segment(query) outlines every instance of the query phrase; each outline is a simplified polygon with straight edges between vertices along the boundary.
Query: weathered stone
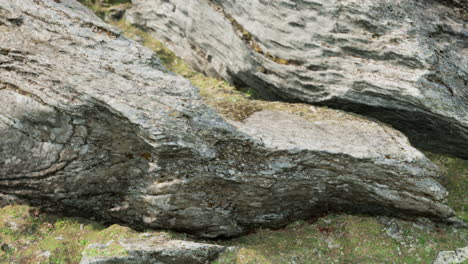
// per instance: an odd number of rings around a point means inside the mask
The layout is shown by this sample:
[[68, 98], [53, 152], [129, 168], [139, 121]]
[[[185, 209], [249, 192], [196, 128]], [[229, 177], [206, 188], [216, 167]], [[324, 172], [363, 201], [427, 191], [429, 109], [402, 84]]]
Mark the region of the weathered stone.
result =
[[240, 87], [250, 87], [266, 98], [322, 104], [371, 116], [388, 123], [406, 134], [414, 145], [434, 152], [448, 153], [468, 160], [468, 33], [467, 29], [468, 9], [466, 0], [443, 1], [413, 0], [305, 0], [301, 1], [281, 0], [276, 1], [244, 0], [233, 1], [223, 0], [133, 0], [133, 7], [127, 15], [128, 20], [162, 40], [177, 54], [196, 68], [209, 74], [222, 77]]
[[123, 222], [135, 227], [164, 228], [190, 232], [206, 237], [235, 236], [257, 227], [277, 227], [330, 210], [334, 210], [402, 216], [423, 216], [442, 221], [448, 220], [454, 213], [446, 204], [447, 191], [436, 181], [438, 169], [421, 153], [412, 147], [402, 134], [384, 125], [350, 114], [349, 119], [309, 121], [283, 112], [258, 112], [243, 122], [229, 124], [203, 103], [196, 89], [188, 81], [165, 70], [152, 51], [124, 37], [102, 22], [93, 14], [73, 0], [7, 0], [0, 3], [0, 199], [7, 201], [17, 200], [71, 214], [98, 218], [110, 222]]
[[118, 243], [124, 252], [119, 254], [107, 253], [104, 255], [93, 256], [93, 243], [85, 250], [80, 264], [166, 264], [202, 264], [211, 263], [221, 252], [225, 250], [225, 247], [215, 245], [200, 243], [177, 240], [171, 240], [161, 237], [150, 237], [152, 238], [130, 239], [124, 239], [120, 241], [110, 241], [113, 243]]
[[437, 256], [433, 263], [434, 264], [452, 264], [465, 263], [468, 259], [468, 247], [464, 247], [453, 251], [440, 251]]

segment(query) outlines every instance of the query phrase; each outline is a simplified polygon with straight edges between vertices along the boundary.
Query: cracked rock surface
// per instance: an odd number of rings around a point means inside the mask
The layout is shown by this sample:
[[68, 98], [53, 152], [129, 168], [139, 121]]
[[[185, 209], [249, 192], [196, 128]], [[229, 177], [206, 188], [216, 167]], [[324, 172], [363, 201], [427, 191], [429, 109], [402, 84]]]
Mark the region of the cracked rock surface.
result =
[[299, 1], [225, 0], [134, 0], [132, 9], [127, 13], [127, 19], [165, 42], [174, 52], [199, 70], [212, 75], [222, 77], [240, 87], [249, 87], [265, 98], [321, 104], [355, 112], [376, 118], [389, 124], [406, 134], [414, 145], [434, 152], [445, 153], [468, 159], [468, 2], [464, 0], [457, 1], [411, 0], [303, 0]]
[[447, 191], [437, 182], [438, 170], [423, 154], [411, 146], [405, 136], [391, 128], [366, 119], [350, 116], [349, 121], [323, 120], [311, 122], [291, 114], [267, 111], [258, 112], [242, 122], [227, 122], [203, 103], [197, 89], [186, 80], [165, 70], [152, 51], [124, 37], [102, 22], [91, 12], [73, 0], [9, 0], [0, 2], [0, 187], [0, 202], [20, 201], [73, 215], [98, 218], [110, 222], [123, 222], [133, 227], [160, 228], [190, 232], [204, 237], [237, 236], [257, 227], [279, 227], [298, 219], [303, 219], [331, 210], [402, 216], [423, 216], [443, 221], [453, 216], [453, 212], [446, 204]]

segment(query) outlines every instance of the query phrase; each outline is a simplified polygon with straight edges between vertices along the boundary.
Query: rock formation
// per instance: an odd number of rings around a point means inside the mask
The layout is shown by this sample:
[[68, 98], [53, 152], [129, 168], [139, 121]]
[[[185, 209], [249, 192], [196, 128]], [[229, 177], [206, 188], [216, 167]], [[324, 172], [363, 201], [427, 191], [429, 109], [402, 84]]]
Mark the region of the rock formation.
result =
[[433, 264], [450, 264], [465, 263], [468, 259], [468, 247], [462, 247], [464, 248], [460, 248], [453, 251], [440, 251], [437, 255], [436, 259], [434, 260]]
[[163, 228], [190, 232], [205, 237], [236, 236], [256, 227], [277, 227], [330, 210], [406, 216], [424, 216], [443, 221], [448, 220], [454, 213], [446, 204], [447, 191], [437, 182], [437, 168], [421, 153], [410, 145], [405, 136], [390, 127], [353, 115], [340, 119], [310, 121], [282, 112], [258, 112], [242, 122], [227, 123], [214, 111], [203, 103], [197, 89], [186, 80], [165, 70], [152, 51], [124, 37], [102, 22], [88, 10], [73, 0], [9, 0], [0, 2], [0, 196], [3, 201], [19, 201], [74, 215], [89, 216], [112, 222], [122, 222], [135, 227]]
[[[85, 250], [80, 264], [151, 264], [155, 263], [162, 264], [202, 264], [211, 263], [221, 252], [225, 250], [225, 247], [215, 245], [200, 243], [177, 240], [172, 240], [162, 237], [143, 237], [141, 238], [122, 239], [121, 241], [111, 241], [111, 245], [92, 244]], [[105, 249], [117, 243], [122, 248], [125, 253], [107, 253], [107, 255], [101, 255], [93, 256], [94, 248], [102, 248], [104, 252]]]
[[265, 98], [326, 105], [367, 115], [388, 123], [406, 134], [414, 145], [434, 152], [445, 153], [468, 159], [468, 35], [467, 27], [468, 13], [467, 1], [359, 0], [303, 0], [299, 1], [281, 0], [276, 1], [244, 0], [233, 1], [223, 0], [134, 0], [127, 17], [133, 24], [145, 29], [166, 43], [174, 52], [196, 68], [208, 74], [222, 77], [240, 87], [249, 87]]

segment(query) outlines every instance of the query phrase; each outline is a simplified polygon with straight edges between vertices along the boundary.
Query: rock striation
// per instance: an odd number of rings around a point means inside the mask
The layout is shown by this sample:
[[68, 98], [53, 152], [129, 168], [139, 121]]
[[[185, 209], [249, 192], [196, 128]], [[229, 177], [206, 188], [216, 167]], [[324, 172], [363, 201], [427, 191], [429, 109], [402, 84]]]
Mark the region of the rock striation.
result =
[[221, 77], [240, 87], [247, 87], [256, 91], [259, 96], [265, 98], [325, 105], [359, 113], [384, 121], [406, 134], [415, 146], [438, 153], [446, 153], [468, 159], [468, 44], [468, 3], [464, 0], [456, 1], [366, 0], [303, 0], [299, 1], [283, 0], [276, 1], [246, 0], [231, 1], [225, 0], [134, 0], [132, 9], [127, 13], [127, 20], [162, 40], [177, 54], [196, 68], [208, 74]]
[[411, 146], [403, 134], [387, 126], [351, 114], [348, 118], [312, 121], [281, 112], [264, 111], [256, 113], [242, 122], [227, 122], [203, 103], [197, 88], [181, 77], [167, 71], [152, 51], [122, 36], [74, 0], [9, 0], [0, 2], [0, 196], [2, 202], [24, 202], [67, 214], [98, 218], [105, 221], [125, 223], [133, 227], [160, 228], [190, 232], [204, 237], [237, 236], [257, 227], [279, 227], [298, 219], [304, 219], [331, 210], [394, 215], [403, 217], [422, 216], [448, 222], [454, 213], [446, 204], [447, 191], [437, 182], [438, 170], [423, 154]]

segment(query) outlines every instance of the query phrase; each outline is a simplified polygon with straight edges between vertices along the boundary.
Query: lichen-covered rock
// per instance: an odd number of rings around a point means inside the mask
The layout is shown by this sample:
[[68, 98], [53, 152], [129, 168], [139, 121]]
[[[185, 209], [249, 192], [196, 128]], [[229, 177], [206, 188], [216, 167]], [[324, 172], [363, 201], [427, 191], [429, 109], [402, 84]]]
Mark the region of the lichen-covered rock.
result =
[[127, 15], [128, 20], [166, 42], [173, 51], [198, 69], [212, 75], [220, 76], [241, 87], [249, 87], [257, 91], [259, 95], [269, 98], [323, 104], [368, 115], [388, 123], [405, 133], [416, 146], [439, 153], [448, 153], [468, 160], [468, 33], [466, 25], [468, 12], [466, 0], [452, 1], [376, 0], [310, 0], [302, 1], [280, 0], [276, 1], [244, 0], [233, 1], [225, 0], [133, 0], [133, 7]]
[[352, 115], [348, 119], [311, 121], [279, 112], [259, 112], [243, 122], [229, 124], [203, 103], [196, 89], [188, 81], [165, 70], [151, 51], [115, 32], [89, 11], [73, 0], [9, 0], [0, 2], [0, 164], [0, 198], [2, 202], [21, 201], [70, 214], [95, 217], [112, 222], [123, 222], [136, 227], [164, 228], [185, 231], [208, 237], [239, 235], [255, 227], [277, 227], [330, 210], [334, 210], [403, 216], [419, 215], [445, 221], [454, 213], [446, 204], [447, 191], [437, 182], [437, 168], [421, 153], [412, 147], [401, 133], [383, 125]]
[[[162, 237], [153, 237], [146, 238], [135, 238], [123, 239], [120, 241], [110, 241], [109, 245], [103, 245], [91, 244], [84, 250], [82, 259], [80, 264], [172, 264], [202, 264], [211, 263], [221, 252], [225, 250], [225, 247], [210, 244], [200, 243], [178, 240], [172, 240]], [[118, 244], [119, 250], [112, 253], [113, 244]], [[100, 251], [96, 251], [95, 248], [100, 248]]]
[[440, 251], [437, 255], [436, 259], [434, 260], [433, 264], [452, 264], [465, 263], [468, 259], [468, 247], [464, 247], [453, 251]]

